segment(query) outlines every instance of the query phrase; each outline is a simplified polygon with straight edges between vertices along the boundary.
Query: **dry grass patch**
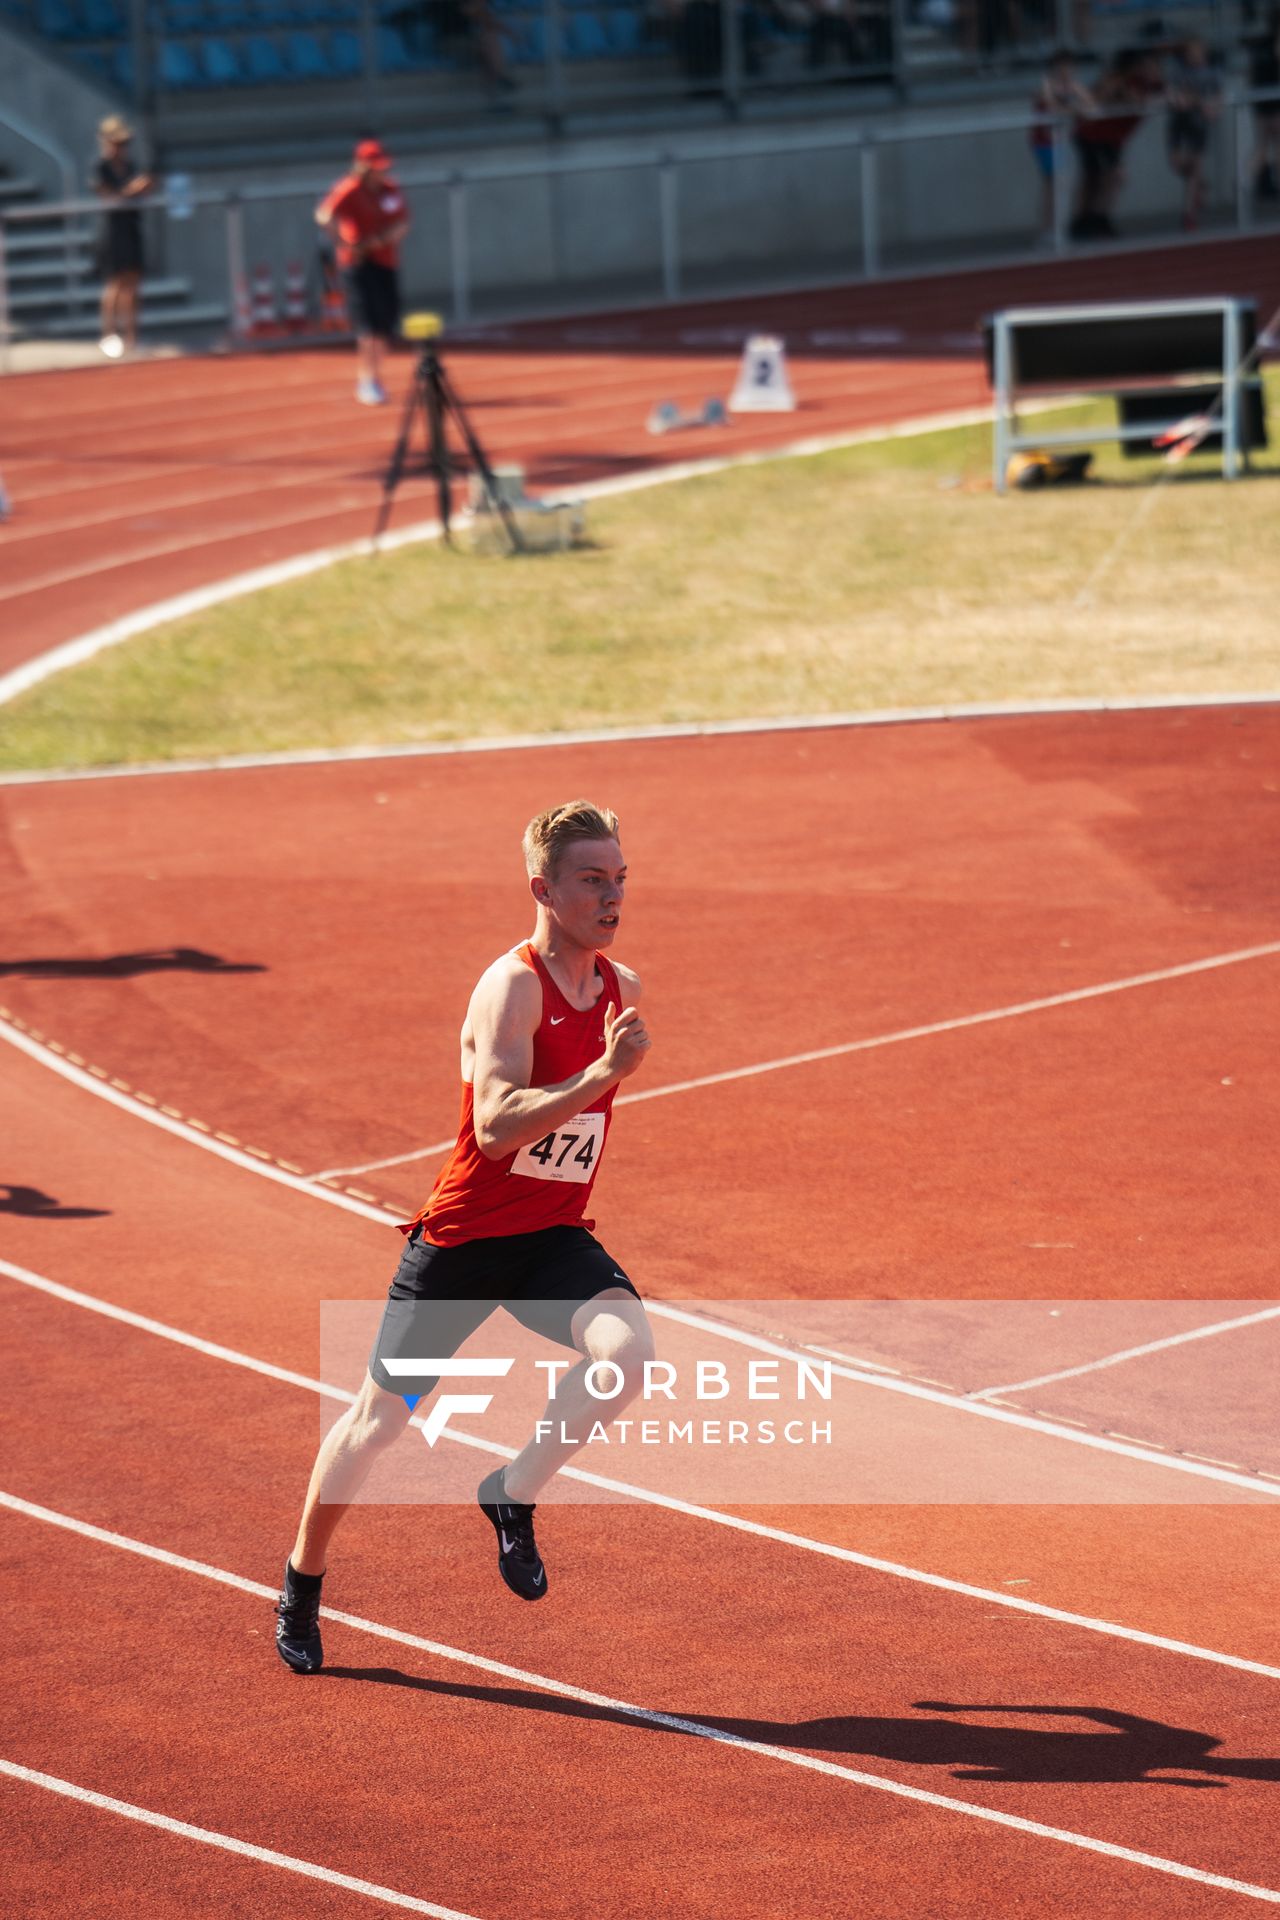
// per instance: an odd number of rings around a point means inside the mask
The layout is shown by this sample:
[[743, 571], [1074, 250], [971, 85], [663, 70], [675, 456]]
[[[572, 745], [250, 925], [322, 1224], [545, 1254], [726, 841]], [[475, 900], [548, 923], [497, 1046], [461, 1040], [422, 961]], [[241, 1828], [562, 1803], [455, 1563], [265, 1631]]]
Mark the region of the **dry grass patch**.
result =
[[1269, 690], [1279, 684], [1280, 474], [1274, 461], [1237, 487], [1218, 482], [1216, 461], [1194, 462], [1152, 491], [1152, 468], [1101, 454], [1098, 485], [998, 499], [990, 490], [988, 430], [967, 429], [735, 471], [597, 503], [589, 511], [594, 548], [565, 556], [507, 559], [423, 547], [354, 562], [154, 631], [38, 688], [0, 714], [0, 765], [10, 768], [107, 763], [301, 747], [405, 742], [551, 730], [1031, 698]]

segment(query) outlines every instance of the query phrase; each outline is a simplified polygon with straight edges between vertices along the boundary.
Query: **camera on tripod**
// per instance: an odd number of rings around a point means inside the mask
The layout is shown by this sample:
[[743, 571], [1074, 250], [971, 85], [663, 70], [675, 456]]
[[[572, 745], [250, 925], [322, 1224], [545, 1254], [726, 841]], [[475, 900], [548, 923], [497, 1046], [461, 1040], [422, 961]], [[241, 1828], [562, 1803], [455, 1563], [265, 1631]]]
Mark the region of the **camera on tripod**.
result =
[[498, 484], [491, 465], [441, 359], [438, 344], [445, 327], [438, 313], [422, 312], [407, 315], [401, 329], [403, 338], [421, 345], [397, 437], [385, 477], [373, 538], [375, 548], [387, 525], [396, 489], [408, 463], [415, 419], [422, 418], [426, 442], [423, 470], [436, 479], [439, 514], [444, 541], [451, 542], [453, 478], [464, 470], [449, 452], [447, 425], [452, 420], [467, 453], [486, 505], [499, 516], [513, 552], [527, 550], [515, 514]]

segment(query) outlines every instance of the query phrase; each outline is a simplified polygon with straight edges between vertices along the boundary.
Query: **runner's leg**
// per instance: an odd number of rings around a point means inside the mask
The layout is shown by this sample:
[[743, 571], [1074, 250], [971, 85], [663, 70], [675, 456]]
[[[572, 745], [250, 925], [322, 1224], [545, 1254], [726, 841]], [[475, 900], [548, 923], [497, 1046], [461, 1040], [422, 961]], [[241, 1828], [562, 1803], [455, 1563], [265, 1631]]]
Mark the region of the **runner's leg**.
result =
[[[550, 1428], [545, 1437], [533, 1436], [502, 1476], [507, 1495], [515, 1502], [534, 1503], [542, 1487], [578, 1452], [593, 1422], [604, 1418], [611, 1422], [642, 1390], [644, 1362], [654, 1359], [653, 1337], [642, 1302], [630, 1291], [609, 1287], [578, 1306], [571, 1322], [571, 1338], [583, 1358], [559, 1380], [541, 1422]], [[608, 1362], [618, 1369], [622, 1384], [617, 1396], [603, 1402], [589, 1394], [584, 1383], [591, 1364]]]
[[337, 1421], [323, 1440], [313, 1469], [290, 1561], [296, 1572], [317, 1576], [325, 1571], [328, 1546], [336, 1528], [381, 1454], [401, 1436], [410, 1418], [410, 1409], [401, 1395], [385, 1391], [367, 1374], [360, 1395], [352, 1407]]

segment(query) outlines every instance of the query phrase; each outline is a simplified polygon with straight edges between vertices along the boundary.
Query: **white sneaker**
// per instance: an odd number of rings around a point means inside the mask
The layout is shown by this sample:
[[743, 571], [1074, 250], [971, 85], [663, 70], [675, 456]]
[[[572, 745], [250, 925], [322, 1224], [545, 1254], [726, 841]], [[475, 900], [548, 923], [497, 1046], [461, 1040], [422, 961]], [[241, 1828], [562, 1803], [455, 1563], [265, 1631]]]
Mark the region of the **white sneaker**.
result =
[[123, 356], [124, 346], [122, 338], [117, 334], [107, 334], [100, 341], [100, 349], [104, 356], [110, 359], [118, 359]]
[[356, 384], [356, 400], [361, 404], [375, 406], [386, 404], [389, 397], [379, 381], [361, 378]]

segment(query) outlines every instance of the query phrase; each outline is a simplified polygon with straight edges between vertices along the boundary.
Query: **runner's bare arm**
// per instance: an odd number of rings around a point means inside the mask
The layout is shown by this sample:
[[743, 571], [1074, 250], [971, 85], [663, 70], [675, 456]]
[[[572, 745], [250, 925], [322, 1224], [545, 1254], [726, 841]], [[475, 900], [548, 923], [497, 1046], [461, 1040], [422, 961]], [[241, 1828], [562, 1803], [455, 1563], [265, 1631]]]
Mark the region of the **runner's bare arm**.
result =
[[[520, 962], [506, 956], [483, 975], [472, 998], [467, 1024], [473, 1051], [474, 1124], [477, 1142], [485, 1158], [498, 1159], [533, 1143], [590, 1104], [638, 1067], [651, 1043], [634, 1003], [619, 1011], [610, 1003], [604, 1010], [605, 1045], [601, 1056], [582, 1072], [551, 1087], [531, 1087], [534, 1036], [541, 1017], [542, 987], [536, 976]], [[617, 968], [622, 986], [639, 986], [633, 973]]]

